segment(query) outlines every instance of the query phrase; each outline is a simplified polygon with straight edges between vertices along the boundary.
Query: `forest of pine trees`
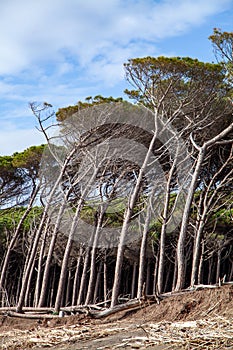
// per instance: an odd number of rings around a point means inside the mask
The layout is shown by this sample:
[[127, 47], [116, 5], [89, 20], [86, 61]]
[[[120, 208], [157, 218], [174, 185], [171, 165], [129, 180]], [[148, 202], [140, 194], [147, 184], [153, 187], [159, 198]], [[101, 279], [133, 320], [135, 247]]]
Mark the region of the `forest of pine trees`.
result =
[[34, 146], [10, 156], [0, 156], [0, 306], [15, 306], [19, 313], [26, 307], [51, 307], [57, 312], [64, 306], [90, 305], [102, 302], [107, 306], [112, 307], [125, 300], [180, 290], [200, 284], [215, 284], [222, 280], [233, 281], [233, 81], [233, 34], [215, 30], [211, 38], [219, 63], [205, 63], [186, 57], [150, 57], [130, 59], [124, 66], [126, 78], [132, 89], [124, 91], [130, 103], [120, 98], [90, 97], [74, 106], [59, 109], [55, 116], [60, 132], [51, 136], [49, 123], [55, 117], [50, 104], [31, 103], [30, 107], [40, 129], [44, 133], [46, 145]]

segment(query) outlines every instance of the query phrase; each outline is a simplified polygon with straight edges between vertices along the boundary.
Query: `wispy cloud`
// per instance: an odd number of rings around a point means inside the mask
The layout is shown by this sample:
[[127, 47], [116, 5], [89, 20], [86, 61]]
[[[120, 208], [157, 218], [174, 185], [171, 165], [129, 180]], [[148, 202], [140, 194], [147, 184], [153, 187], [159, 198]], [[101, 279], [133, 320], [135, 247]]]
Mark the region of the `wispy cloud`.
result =
[[[190, 30], [203, 24], [209, 17], [226, 10], [233, 4], [231, 0], [112, 0], [58, 0], [54, 1], [50, 0], [33, 1], [29, 0], [8, 0], [0, 2], [0, 119], [2, 140], [8, 141], [3, 134], [4, 127], [8, 119], [15, 129], [12, 135], [19, 145], [23, 144], [16, 136], [18, 122], [21, 112], [21, 118], [29, 118], [28, 101], [41, 100], [49, 101], [56, 107], [74, 103], [85, 96], [90, 95], [98, 88], [101, 95], [105, 89], [111, 91], [123, 81], [124, 74], [122, 65], [130, 58], [161, 54], [159, 43], [163, 40], [183, 34]], [[32, 129], [33, 124], [26, 121], [24, 127]]]
[[[103, 62], [111, 60], [114, 52], [122, 48], [121, 54], [119, 58], [121, 62], [133, 54], [141, 53], [145, 46], [144, 41], [153, 41], [170, 36], [174, 36], [183, 32], [193, 25], [198, 25], [215, 12], [224, 10], [231, 2], [231, 0], [180, 0], [155, 1], [149, 0], [140, 0], [136, 1], [128, 0], [103, 0], [99, 1], [89, 0], [59, 0], [55, 1], [42, 0], [38, 2], [33, 2], [29, 0], [9, 0], [0, 4], [0, 40], [1, 44], [0, 53], [1, 59], [0, 74], [11, 74], [30, 69], [30, 65], [53, 62], [59, 66], [60, 72], [63, 71], [66, 53], [71, 55], [74, 61], [83, 67], [87, 67], [101, 52]], [[136, 51], [131, 42], [139, 40]], [[67, 70], [72, 69], [72, 65], [67, 65]], [[133, 48], [132, 54], [129, 47]]]

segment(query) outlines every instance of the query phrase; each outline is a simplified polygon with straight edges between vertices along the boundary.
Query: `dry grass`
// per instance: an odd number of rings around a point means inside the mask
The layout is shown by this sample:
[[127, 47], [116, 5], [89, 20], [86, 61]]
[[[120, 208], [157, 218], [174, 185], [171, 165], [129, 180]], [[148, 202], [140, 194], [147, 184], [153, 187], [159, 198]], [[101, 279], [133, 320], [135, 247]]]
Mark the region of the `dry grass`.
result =
[[[128, 331], [129, 334], [135, 333], [135, 336], [126, 337], [119, 340], [116, 336], [116, 342], [111, 344], [111, 349], [121, 349], [125, 348], [136, 349], [143, 349], [160, 344], [167, 346], [167, 349], [177, 347], [180, 349], [233, 349], [233, 319], [229, 319], [222, 317], [209, 318], [196, 321], [188, 321], [170, 322], [164, 321], [156, 323], [149, 323], [137, 325], [135, 324], [123, 324], [119, 328], [119, 323], [96, 325], [94, 327], [81, 325], [62, 326], [51, 328], [39, 328], [32, 330], [12, 330], [4, 332], [0, 336], [0, 340], [1, 348], [9, 350], [58, 347], [64, 345], [69, 346], [77, 342], [93, 341], [93, 340], [119, 334], [123, 331]], [[145, 336], [137, 336], [138, 329], [143, 329]], [[109, 344], [98, 349], [110, 349]]]

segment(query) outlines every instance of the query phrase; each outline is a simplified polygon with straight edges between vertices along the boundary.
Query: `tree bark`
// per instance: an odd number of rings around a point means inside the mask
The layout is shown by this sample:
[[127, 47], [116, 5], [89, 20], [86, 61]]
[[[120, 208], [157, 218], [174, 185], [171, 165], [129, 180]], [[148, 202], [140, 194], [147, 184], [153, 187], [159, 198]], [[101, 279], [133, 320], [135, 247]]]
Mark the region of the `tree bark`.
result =
[[136, 278], [137, 268], [137, 263], [138, 262], [134, 261], [133, 266], [132, 276], [131, 291], [131, 298], [133, 299], [135, 295]]
[[82, 248], [80, 248], [79, 253], [79, 255], [77, 259], [77, 263], [75, 271], [74, 282], [73, 286], [72, 299], [72, 305], [76, 305], [77, 303], [77, 298], [79, 287], [79, 281], [81, 269], [81, 265], [82, 253], [83, 253]]
[[129, 225], [130, 220], [132, 216], [133, 211], [139, 191], [141, 182], [147, 166], [151, 152], [152, 152], [155, 142], [157, 138], [157, 125], [158, 121], [157, 120], [158, 116], [156, 113], [155, 118], [155, 128], [154, 133], [152, 138], [146, 155], [142, 165], [140, 169], [136, 184], [133, 192], [129, 200], [128, 206], [126, 210], [121, 232], [118, 246], [116, 262], [113, 287], [112, 292], [111, 308], [117, 304], [120, 285], [121, 275], [122, 266], [123, 262], [125, 239]]
[[91, 303], [93, 298], [94, 291], [94, 287], [96, 271], [95, 267], [96, 265], [96, 256], [98, 241], [104, 214], [105, 211], [103, 205], [100, 205], [100, 210], [98, 214], [97, 221], [97, 225], [96, 229], [92, 246], [91, 257], [90, 270], [90, 274], [87, 292], [85, 302], [86, 305]]
[[45, 225], [44, 231], [44, 235], [42, 239], [41, 245], [39, 259], [38, 258], [37, 276], [35, 289], [34, 300], [34, 306], [37, 307], [38, 305], [40, 294], [41, 286], [42, 272], [43, 266], [43, 262], [45, 250], [46, 242], [49, 226], [50, 219], [48, 218], [47, 217], [46, 227]]
[[68, 156], [55, 183], [51, 191], [45, 208], [44, 209], [40, 224], [36, 233], [31, 253], [28, 261], [23, 279], [21, 290], [16, 311], [18, 312], [22, 312], [23, 304], [24, 304], [25, 296], [26, 291], [29, 277], [31, 272], [32, 267], [35, 261], [35, 257], [37, 252], [39, 240], [44, 226], [44, 223], [46, 220], [50, 205], [55, 192], [62, 179], [68, 163], [75, 151], [75, 149], [73, 149]]
[[21, 229], [24, 222], [31, 210], [33, 206], [33, 204], [40, 188], [40, 183], [38, 186], [33, 189], [31, 196], [30, 201], [26, 210], [22, 216], [17, 226], [13, 236], [11, 239], [6, 252], [1, 270], [0, 283], [0, 288], [5, 286], [5, 277], [9, 264], [10, 255], [20, 234]]
[[192, 176], [192, 180], [189, 188], [189, 192], [187, 196], [183, 213], [182, 221], [177, 246], [177, 277], [175, 291], [179, 291], [184, 287], [185, 277], [185, 242], [187, 230], [189, 219], [189, 215], [191, 207], [196, 184], [201, 168], [204, 159], [206, 147], [202, 146], [204, 147], [200, 148], [198, 157], [194, 172]]

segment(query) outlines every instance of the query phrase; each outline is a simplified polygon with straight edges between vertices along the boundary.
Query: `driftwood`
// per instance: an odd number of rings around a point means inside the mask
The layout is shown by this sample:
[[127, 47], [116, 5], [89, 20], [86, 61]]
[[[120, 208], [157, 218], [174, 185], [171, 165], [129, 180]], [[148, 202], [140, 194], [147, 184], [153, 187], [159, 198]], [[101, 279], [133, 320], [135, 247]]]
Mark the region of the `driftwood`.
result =
[[[144, 349], [154, 347], [172, 349], [191, 349], [195, 350], [206, 349], [233, 349], [233, 343], [232, 337], [233, 327], [232, 320], [225, 317], [215, 317], [213, 318], [203, 319], [196, 321], [182, 321], [172, 322], [164, 321], [160, 322], [126, 323], [113, 322], [109, 323], [100, 322], [93, 327], [77, 324], [68, 326], [64, 325], [53, 327], [38, 327], [28, 330], [2, 330], [0, 334], [0, 344], [2, 344], [4, 349], [53, 348], [61, 347], [66, 349], [71, 347], [75, 344], [77, 349], [91, 348], [119, 350], [127, 347], [127, 349]], [[140, 333], [138, 329], [143, 329], [145, 334]], [[98, 343], [94, 342], [98, 339]]]
[[18, 313], [13, 311], [9, 311], [8, 313], [7, 311], [7, 315], [11, 317], [23, 318], [30, 319], [51, 319], [59, 317], [58, 315], [46, 314], [41, 314], [25, 313]]
[[[219, 284], [213, 285], [206, 285], [200, 284], [187, 289], [176, 292], [163, 293], [159, 297], [154, 295], [149, 295], [141, 299], [137, 299], [119, 298], [119, 301], [127, 301], [110, 308], [105, 306], [111, 301], [109, 300], [95, 304], [89, 305], [79, 305], [75, 306], [61, 307], [60, 310], [62, 314], [71, 313], [80, 313], [85, 314], [97, 319], [106, 317], [115, 313], [128, 310], [136, 310], [144, 307], [150, 304], [155, 302], [160, 303], [160, 300], [174, 296], [183, 295], [187, 293], [191, 293], [198, 290], [207, 289], [212, 289], [221, 288], [222, 285], [233, 285], [233, 282], [223, 282], [220, 287]], [[12, 317], [17, 317], [37, 319], [41, 319], [61, 317], [62, 316], [54, 313], [54, 308], [42, 307], [43, 308], [24, 307], [22, 313], [16, 313], [16, 307], [2, 307], [0, 310], [0, 314], [8, 315]]]
[[127, 302], [123, 304], [117, 305], [111, 308], [106, 309], [102, 311], [94, 312], [96, 311], [89, 312], [90, 315], [95, 318], [103, 318], [121, 311], [130, 310], [135, 310], [143, 307], [147, 305], [149, 305], [148, 304], [144, 302], [142, 303], [140, 300], [136, 299], [137, 300], [132, 300]]

